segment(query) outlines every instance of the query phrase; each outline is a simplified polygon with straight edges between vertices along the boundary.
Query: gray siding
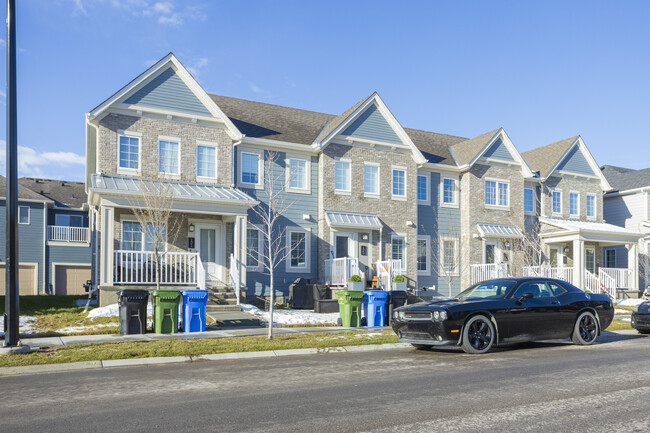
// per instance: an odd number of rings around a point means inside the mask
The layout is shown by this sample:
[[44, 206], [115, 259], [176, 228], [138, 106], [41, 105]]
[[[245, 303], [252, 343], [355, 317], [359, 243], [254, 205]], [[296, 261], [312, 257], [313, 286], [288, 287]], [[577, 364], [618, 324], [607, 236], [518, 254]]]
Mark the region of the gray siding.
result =
[[152, 107], [162, 109], [166, 109], [208, 116], [212, 115], [207, 109], [182, 80], [171, 67], [161, 73], [123, 102], [127, 104], [134, 104]]
[[375, 104], [372, 104], [353, 122], [342, 132], [342, 135], [355, 137], [372, 140], [376, 140], [393, 143], [402, 143], [402, 142], [383, 116]]
[[644, 219], [645, 215], [644, 209], [645, 203], [645, 199], [642, 193], [613, 197], [603, 196], [603, 217], [606, 222], [615, 225], [637, 231], [641, 229], [640, 224]]
[[513, 157], [506, 147], [501, 138], [499, 138], [496, 142], [492, 144], [488, 150], [484, 153], [483, 157], [488, 158], [494, 158], [503, 160], [514, 161]]
[[[439, 198], [441, 177], [439, 173], [430, 173], [430, 195], [431, 205], [418, 205], [418, 235], [426, 235], [430, 237], [430, 248], [431, 262], [429, 263], [430, 271], [430, 275], [418, 275], [418, 288], [430, 287], [435, 285], [437, 290], [443, 295], [449, 295], [448, 281], [440, 274], [438, 268], [439, 261], [437, 259], [439, 247], [439, 236], [449, 236], [458, 237], [458, 246], [460, 249], [460, 208], [444, 208], [439, 206]], [[460, 276], [454, 278], [451, 289], [452, 296], [460, 293]], [[460, 199], [460, 190], [457, 197]]]
[[[299, 156], [311, 160], [311, 194], [289, 193], [285, 203], [293, 203], [287, 213], [279, 221], [278, 226], [282, 228], [301, 228], [310, 231], [310, 247], [309, 270], [304, 272], [287, 272], [285, 262], [280, 263], [275, 270], [275, 284], [276, 294], [289, 295], [289, 285], [296, 279], [301, 277], [308, 278], [318, 278], [318, 250], [318, 158], [314, 156]], [[270, 296], [270, 279], [267, 271], [257, 272], [249, 269], [247, 273], [247, 296]], [[273, 169], [273, 176], [279, 176], [283, 179], [287, 154], [282, 151], [277, 159]], [[268, 203], [268, 199], [264, 190], [242, 189], [262, 203]], [[258, 224], [257, 217], [253, 211], [249, 210], [248, 214], [249, 224]], [[303, 220], [304, 214], [310, 214], [310, 220]], [[286, 235], [282, 242], [286, 244]], [[293, 155], [289, 154], [289, 158]]]
[[582, 152], [578, 146], [575, 146], [558, 166], [558, 170], [580, 174], [587, 175], [595, 175]]

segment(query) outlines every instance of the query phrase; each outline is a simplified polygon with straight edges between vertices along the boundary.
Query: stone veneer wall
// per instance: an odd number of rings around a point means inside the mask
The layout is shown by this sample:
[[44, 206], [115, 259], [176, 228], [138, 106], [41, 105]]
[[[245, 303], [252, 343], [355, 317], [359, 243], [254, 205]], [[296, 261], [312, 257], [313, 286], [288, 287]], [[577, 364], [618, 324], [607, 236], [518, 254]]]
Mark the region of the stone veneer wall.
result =
[[562, 213], [561, 218], [569, 219], [569, 192], [579, 192], [580, 195], [579, 202], [580, 213], [579, 218], [571, 218], [586, 221], [586, 200], [587, 193], [596, 195], [596, 222], [603, 222], [603, 192], [601, 188], [599, 180], [593, 180], [581, 178], [575, 178], [552, 176], [544, 183], [543, 189], [542, 206], [542, 216], [558, 218], [560, 217], [552, 214], [552, 193], [553, 189], [560, 189], [562, 192]]

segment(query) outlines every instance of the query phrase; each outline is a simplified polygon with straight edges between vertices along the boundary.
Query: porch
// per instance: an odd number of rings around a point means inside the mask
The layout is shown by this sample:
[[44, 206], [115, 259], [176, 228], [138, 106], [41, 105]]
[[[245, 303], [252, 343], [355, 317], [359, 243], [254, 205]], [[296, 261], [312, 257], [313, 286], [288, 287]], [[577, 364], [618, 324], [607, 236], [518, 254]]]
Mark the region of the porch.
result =
[[[359, 275], [362, 280], [364, 288], [370, 280], [364, 271], [360, 270], [358, 259], [349, 257], [339, 258], [325, 260], [325, 282], [327, 285], [340, 286], [346, 286], [349, 280], [352, 275]], [[392, 280], [395, 275], [402, 275], [403, 272], [401, 260], [385, 260], [376, 262], [373, 272], [377, 277], [378, 288], [384, 290], [391, 290], [391, 284]]]

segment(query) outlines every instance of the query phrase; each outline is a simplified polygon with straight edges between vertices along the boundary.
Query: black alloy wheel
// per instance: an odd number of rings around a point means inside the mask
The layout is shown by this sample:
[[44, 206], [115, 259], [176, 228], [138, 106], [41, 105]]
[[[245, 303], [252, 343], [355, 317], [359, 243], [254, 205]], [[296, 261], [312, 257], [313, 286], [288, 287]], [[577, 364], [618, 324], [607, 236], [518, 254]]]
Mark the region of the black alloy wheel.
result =
[[572, 335], [572, 340], [575, 344], [582, 345], [590, 345], [594, 343], [598, 335], [598, 325], [596, 317], [592, 313], [587, 311], [582, 313], [578, 318], [574, 327], [574, 331]]
[[479, 315], [471, 318], [465, 326], [463, 333], [463, 338], [462, 347], [465, 352], [473, 354], [480, 354], [485, 353], [490, 350], [494, 343], [495, 339], [495, 331], [494, 326], [490, 320], [485, 316]]

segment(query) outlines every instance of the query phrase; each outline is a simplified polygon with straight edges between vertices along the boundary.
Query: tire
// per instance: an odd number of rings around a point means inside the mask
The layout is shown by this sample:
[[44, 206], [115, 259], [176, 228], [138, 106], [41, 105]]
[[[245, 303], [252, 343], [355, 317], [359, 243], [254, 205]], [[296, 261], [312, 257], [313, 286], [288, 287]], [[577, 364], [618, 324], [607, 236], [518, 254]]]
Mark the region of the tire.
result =
[[462, 349], [469, 354], [482, 354], [488, 352], [492, 347], [496, 339], [496, 335], [495, 328], [490, 319], [482, 315], [477, 315], [468, 320], [463, 329], [463, 334]]
[[575, 323], [573, 332], [571, 338], [574, 344], [581, 345], [590, 345], [594, 343], [598, 335], [598, 323], [596, 318], [593, 313], [586, 311], [579, 315]]
[[645, 329], [645, 328], [643, 329], [639, 329], [637, 330], [639, 334], [643, 334], [645, 335], [650, 334], [650, 329]]
[[434, 346], [433, 345], [421, 344], [416, 344], [412, 343], [412, 345], [415, 349], [420, 350], [425, 350], [430, 349]]

